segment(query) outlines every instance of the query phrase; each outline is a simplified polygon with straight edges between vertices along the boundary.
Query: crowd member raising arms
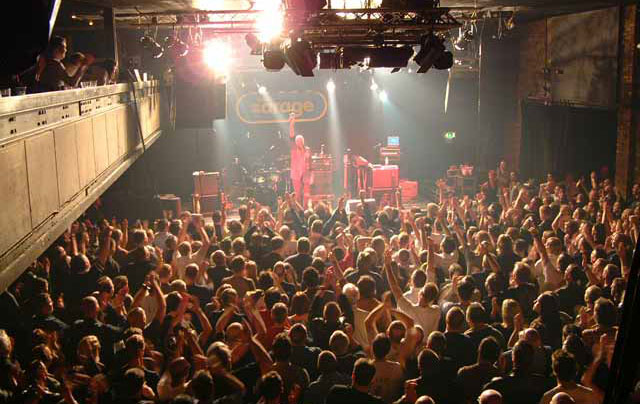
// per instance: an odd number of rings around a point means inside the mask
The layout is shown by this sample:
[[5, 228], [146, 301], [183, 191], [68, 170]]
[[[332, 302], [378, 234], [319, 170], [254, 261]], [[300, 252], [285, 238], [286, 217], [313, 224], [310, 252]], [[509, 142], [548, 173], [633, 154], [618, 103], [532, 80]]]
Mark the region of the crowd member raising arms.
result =
[[551, 176], [538, 186], [531, 180], [523, 182], [502, 163], [478, 194], [455, 198], [442, 184], [440, 200], [429, 203], [425, 210], [403, 207], [398, 194], [393, 204], [373, 212], [364, 201], [347, 215], [343, 197], [334, 209], [324, 203], [306, 211], [292, 194], [284, 195], [275, 213], [253, 201], [239, 208], [240, 220], [229, 220], [226, 210], [215, 212], [210, 220], [184, 211], [179, 219], [161, 218], [154, 222], [81, 218], [0, 297], [2, 316], [0, 324], [0, 395], [2, 402], [115, 404], [120, 403], [218, 403], [329, 404], [347, 402], [390, 403], [498, 403], [599, 402], [604, 394], [633, 247], [640, 233], [640, 203], [623, 199], [606, 177], [560, 183]]

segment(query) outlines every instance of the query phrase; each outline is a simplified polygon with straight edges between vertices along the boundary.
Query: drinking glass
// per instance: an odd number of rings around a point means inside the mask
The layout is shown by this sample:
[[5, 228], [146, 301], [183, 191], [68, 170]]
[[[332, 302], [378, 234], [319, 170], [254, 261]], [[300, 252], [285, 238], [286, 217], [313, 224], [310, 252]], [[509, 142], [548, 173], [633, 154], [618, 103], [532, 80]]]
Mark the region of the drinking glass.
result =
[[10, 88], [6, 88], [4, 89], [0, 89], [0, 97], [10, 97], [11, 95], [11, 90]]

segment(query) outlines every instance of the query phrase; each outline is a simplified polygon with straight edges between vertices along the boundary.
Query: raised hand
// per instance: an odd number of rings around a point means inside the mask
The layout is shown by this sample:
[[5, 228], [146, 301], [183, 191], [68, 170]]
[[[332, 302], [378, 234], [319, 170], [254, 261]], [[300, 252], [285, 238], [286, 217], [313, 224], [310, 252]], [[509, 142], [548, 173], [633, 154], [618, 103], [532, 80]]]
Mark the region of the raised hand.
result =
[[519, 313], [514, 316], [514, 329], [519, 330], [523, 330], [524, 326], [524, 318], [522, 314], [523, 313]]
[[345, 210], [346, 202], [346, 197], [347, 196], [343, 195], [338, 199], [338, 205], [337, 207], [339, 211], [343, 211]]
[[391, 249], [387, 249], [384, 254], [384, 269], [389, 270], [391, 270], [392, 257], [392, 253], [393, 253]]

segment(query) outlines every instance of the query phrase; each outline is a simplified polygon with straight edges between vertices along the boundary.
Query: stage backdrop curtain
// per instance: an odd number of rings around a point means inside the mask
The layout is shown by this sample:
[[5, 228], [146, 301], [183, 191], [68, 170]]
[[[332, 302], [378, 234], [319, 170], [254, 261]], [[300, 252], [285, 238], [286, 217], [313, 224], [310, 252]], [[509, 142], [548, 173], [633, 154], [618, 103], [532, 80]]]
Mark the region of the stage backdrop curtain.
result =
[[520, 171], [522, 179], [535, 178], [542, 178], [549, 173], [558, 174], [571, 173], [577, 176], [586, 175], [591, 171], [607, 165], [612, 176], [615, 165], [615, 151], [617, 120], [615, 110], [598, 108], [561, 105], [545, 105], [532, 101], [522, 101], [522, 129], [520, 153]]

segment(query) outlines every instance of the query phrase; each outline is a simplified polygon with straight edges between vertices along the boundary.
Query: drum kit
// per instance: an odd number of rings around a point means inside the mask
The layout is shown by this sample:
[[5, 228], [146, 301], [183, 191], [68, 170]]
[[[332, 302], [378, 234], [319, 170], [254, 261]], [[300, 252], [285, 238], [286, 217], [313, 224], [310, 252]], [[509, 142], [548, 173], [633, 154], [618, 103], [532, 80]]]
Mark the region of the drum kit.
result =
[[249, 170], [240, 165], [237, 159], [229, 166], [224, 171], [224, 177], [226, 194], [231, 201], [240, 203], [244, 203], [248, 199], [254, 199], [261, 204], [270, 206], [275, 210], [278, 197], [283, 195], [291, 190], [290, 178], [289, 174], [290, 158], [287, 154], [274, 159], [270, 164], [260, 162]]

